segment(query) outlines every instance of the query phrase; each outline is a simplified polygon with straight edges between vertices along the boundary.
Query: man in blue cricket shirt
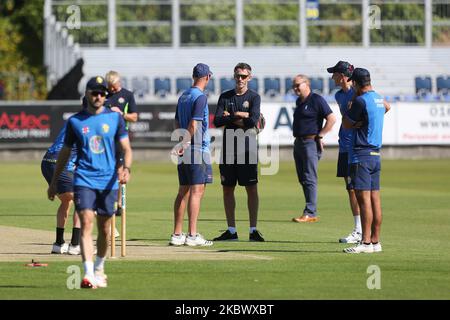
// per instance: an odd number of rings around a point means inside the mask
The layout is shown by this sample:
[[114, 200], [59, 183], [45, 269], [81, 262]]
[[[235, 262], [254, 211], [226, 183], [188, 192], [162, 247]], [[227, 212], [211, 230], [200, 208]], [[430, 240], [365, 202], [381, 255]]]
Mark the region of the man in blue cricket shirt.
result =
[[[56, 181], [63, 170], [70, 155], [72, 145], [76, 144], [78, 151], [74, 180], [74, 193], [75, 205], [81, 220], [81, 247], [82, 259], [84, 264], [85, 276], [81, 284], [82, 288], [94, 288], [107, 286], [104, 264], [108, 246], [108, 239], [111, 228], [111, 218], [117, 204], [118, 180], [122, 183], [127, 183], [130, 177], [132, 158], [132, 153], [124, 121], [120, 114], [112, 111], [104, 106], [107, 91], [106, 82], [103, 77], [94, 77], [89, 80], [86, 86], [87, 107], [80, 112], [69, 118], [63, 147], [60, 152], [52, 181], [48, 190], [48, 199], [53, 200], [56, 193]], [[118, 142], [124, 153], [124, 169], [118, 178], [116, 163], [116, 146]], [[97, 256], [94, 266], [93, 255], [94, 251], [92, 237], [93, 226], [95, 217], [95, 210], [97, 214], [98, 237], [97, 242]]]
[[[174, 203], [174, 231], [169, 241], [169, 245], [210, 246], [214, 243], [205, 239], [201, 234], [197, 232], [197, 222], [202, 198], [207, 184], [212, 182], [212, 171], [209, 146], [210, 144], [210, 138], [208, 133], [209, 119], [209, 112], [207, 98], [204, 91], [212, 75], [209, 66], [200, 62], [193, 68], [193, 86], [182, 93], [178, 101], [175, 117], [175, 127], [178, 129], [185, 129], [182, 146], [177, 151], [179, 158], [178, 169], [179, 186], [178, 193]], [[188, 211], [189, 224], [187, 236], [182, 231], [184, 216], [186, 207]]]
[[[305, 206], [303, 210], [303, 214], [299, 217], [294, 217], [291, 221], [301, 223], [318, 221], [317, 210], [317, 185], [318, 177], [317, 175], [318, 165], [324, 146], [322, 138], [330, 131], [337, 120], [331, 109], [323, 97], [311, 91], [309, 78], [304, 75], [297, 75], [293, 80], [293, 89], [298, 98], [296, 102], [296, 108], [294, 112], [293, 127], [293, 134], [295, 138], [294, 147], [294, 157], [298, 179], [302, 187], [305, 199]], [[325, 119], [325, 126], [323, 123]]]
[[[344, 243], [357, 243], [361, 241], [361, 226], [360, 211], [353, 186], [350, 182], [349, 175], [349, 164], [348, 157], [352, 144], [353, 129], [346, 129], [341, 125], [339, 131], [339, 152], [337, 166], [337, 177], [343, 177], [349, 197], [350, 206], [354, 220], [354, 229], [348, 236], [339, 239], [339, 242]], [[333, 67], [327, 68], [327, 72], [331, 73], [336, 86], [341, 87], [341, 89], [335, 93], [335, 98], [339, 106], [340, 112], [342, 117], [346, 114], [350, 104], [356, 94], [351, 84], [348, 80], [351, 76], [354, 69], [353, 65], [345, 61], [340, 61]]]
[[381, 203], [380, 196], [380, 173], [381, 169], [380, 152], [382, 144], [382, 134], [384, 119], [384, 114], [389, 110], [389, 106], [385, 103], [383, 98], [372, 89], [370, 74], [368, 70], [361, 68], [356, 68], [349, 80], [353, 82], [357, 97], [356, 97], [347, 113], [343, 119], [343, 125], [345, 129], [354, 128], [354, 136], [352, 142], [352, 147], [350, 157], [350, 178], [356, 192], [356, 195], [361, 212], [362, 228], [362, 242], [354, 247], [343, 249], [347, 253], [370, 253], [383, 251], [379, 242], [382, 217]]

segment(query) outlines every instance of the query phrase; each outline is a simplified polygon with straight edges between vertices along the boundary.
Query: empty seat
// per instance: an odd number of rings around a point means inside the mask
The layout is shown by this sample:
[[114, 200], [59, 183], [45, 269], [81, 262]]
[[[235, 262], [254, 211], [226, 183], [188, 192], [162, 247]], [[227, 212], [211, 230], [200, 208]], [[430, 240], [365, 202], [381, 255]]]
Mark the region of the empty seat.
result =
[[281, 89], [280, 78], [266, 78], [268, 77], [264, 78], [264, 94], [271, 97], [274, 97], [280, 94], [281, 93]]
[[285, 84], [285, 94], [293, 95], [295, 94], [292, 85], [293, 87], [293, 77], [287, 77], [284, 82]]
[[336, 86], [335, 81], [331, 78], [329, 78], [328, 81], [328, 86], [329, 92], [328, 90], [329, 94], [330, 94], [334, 95], [339, 89], [340, 91], [340, 87], [338, 86]]
[[319, 77], [311, 77], [310, 79], [310, 83], [311, 91], [318, 94], [322, 94], [324, 91], [324, 82], [323, 78]]
[[132, 89], [135, 94], [137, 97], [142, 98], [146, 95], [150, 93], [149, 78], [144, 76], [145, 77], [133, 77], [132, 80]]
[[252, 80], [251, 79], [248, 83], [249, 90], [250, 89], [256, 92], [259, 92], [259, 83], [258, 78], [253, 77]]
[[154, 81], [154, 94], [162, 98], [163, 98], [170, 94], [171, 90], [171, 86], [170, 79], [168, 78], [155, 78]]
[[220, 89], [221, 93], [225, 91], [231, 90], [235, 88], [235, 80], [232, 78], [226, 78], [222, 77], [224, 78], [220, 78]]
[[450, 76], [438, 76], [436, 79], [436, 81], [437, 93], [441, 95], [449, 95], [450, 93]]
[[215, 79], [213, 78], [212, 77], [209, 81], [204, 93], [208, 96], [216, 94], [215, 93]]
[[416, 77], [415, 78], [415, 91], [417, 95], [419, 98], [423, 98], [432, 93], [432, 81], [430, 76], [422, 77], [418, 76]]
[[120, 80], [122, 88], [129, 89], [128, 83], [128, 79], [126, 77], [122, 76], [121, 76]]
[[183, 92], [192, 86], [192, 79], [190, 78], [177, 78], [176, 81], [176, 93], [179, 94]]

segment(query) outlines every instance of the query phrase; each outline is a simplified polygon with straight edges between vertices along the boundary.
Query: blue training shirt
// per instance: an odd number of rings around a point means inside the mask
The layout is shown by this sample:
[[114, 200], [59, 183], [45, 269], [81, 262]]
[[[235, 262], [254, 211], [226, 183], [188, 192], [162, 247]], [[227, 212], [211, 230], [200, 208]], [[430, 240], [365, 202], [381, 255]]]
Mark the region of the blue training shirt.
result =
[[[64, 142], [66, 131], [67, 123], [65, 123], [63, 127], [60, 131], [56, 139], [52, 145], [48, 148], [44, 158], [49, 159], [56, 160], [58, 157], [59, 153], [63, 147], [64, 146]], [[73, 145], [70, 157], [65, 169], [71, 172], [73, 172], [75, 168], [75, 163], [77, 155], [77, 149], [76, 145]]]
[[382, 97], [374, 91], [369, 91], [356, 98], [346, 116], [349, 121], [353, 124], [360, 121], [362, 122], [362, 126], [358, 128], [354, 129], [354, 135], [352, 149], [351, 162], [355, 163], [367, 158], [378, 157], [378, 159], [380, 155], [379, 151], [382, 146], [382, 137], [385, 109], [383, 97]]
[[74, 176], [74, 185], [100, 190], [111, 190], [118, 189], [116, 162], [116, 142], [129, 136], [125, 128], [125, 123], [120, 113], [114, 112], [104, 106], [104, 110], [98, 114], [91, 114], [87, 110], [83, 110], [69, 118], [67, 126], [67, 132], [64, 142], [66, 146], [76, 144], [78, 148], [77, 166]]
[[[339, 106], [340, 112], [343, 117], [347, 113], [350, 101], [352, 100], [355, 92], [352, 86], [348, 91], [340, 90], [335, 94], [335, 98]], [[348, 129], [344, 128], [341, 123], [339, 131], [339, 153], [345, 153], [349, 152], [352, 146], [353, 129]]]
[[[175, 118], [178, 121], [180, 128], [187, 129], [191, 120], [202, 121], [201, 135], [202, 139], [201, 144], [201, 151], [204, 152], [209, 153], [210, 138], [208, 133], [209, 121], [209, 112], [206, 95], [197, 87], [191, 87], [182, 94], [178, 100]], [[194, 150], [199, 149], [192, 139], [192, 145]]]

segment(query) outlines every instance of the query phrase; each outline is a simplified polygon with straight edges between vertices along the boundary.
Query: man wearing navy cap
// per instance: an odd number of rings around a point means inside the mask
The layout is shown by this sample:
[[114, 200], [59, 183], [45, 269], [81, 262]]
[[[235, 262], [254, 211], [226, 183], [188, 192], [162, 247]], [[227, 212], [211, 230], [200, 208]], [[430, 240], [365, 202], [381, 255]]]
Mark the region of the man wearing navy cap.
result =
[[353, 81], [353, 85], [357, 96], [352, 103], [350, 108], [343, 118], [343, 126], [348, 129], [353, 128], [354, 134], [350, 156], [350, 178], [353, 185], [361, 212], [362, 228], [362, 242], [351, 248], [343, 249], [347, 253], [370, 253], [382, 251], [380, 240], [380, 231], [382, 219], [382, 215], [380, 195], [380, 174], [381, 168], [380, 151], [382, 144], [382, 134], [384, 118], [384, 114], [389, 110], [390, 106], [385, 102], [383, 98], [372, 89], [370, 74], [368, 70], [361, 68], [355, 68], [352, 75], [347, 81]]
[[[201, 201], [207, 184], [212, 182], [212, 171], [209, 146], [210, 142], [210, 138], [208, 133], [209, 121], [209, 112], [207, 98], [204, 91], [212, 75], [209, 66], [200, 62], [193, 69], [193, 86], [182, 93], [178, 101], [175, 117], [175, 127], [183, 129], [187, 131], [183, 138], [182, 146], [177, 146], [178, 149], [174, 151], [179, 156], [177, 170], [178, 170], [179, 188], [177, 196], [174, 203], [174, 231], [169, 241], [169, 245], [210, 246], [214, 243], [205, 239], [202, 235], [197, 232], [197, 222], [199, 214]], [[187, 206], [189, 222], [188, 234], [182, 233], [184, 214]]]
[[[74, 202], [81, 221], [81, 251], [85, 274], [80, 287], [93, 289], [107, 286], [106, 276], [104, 272], [104, 264], [108, 246], [109, 235], [111, 228], [111, 218], [115, 211], [118, 189], [118, 180], [122, 183], [127, 183], [131, 174], [132, 153], [124, 120], [120, 114], [112, 111], [104, 106], [107, 89], [107, 84], [103, 77], [98, 76], [90, 79], [86, 87], [86, 108], [69, 118], [67, 124], [64, 145], [59, 154], [54, 174], [48, 190], [48, 198], [53, 201], [57, 191], [56, 183], [70, 156], [73, 144], [77, 146], [77, 153], [76, 168], [74, 172]], [[118, 178], [115, 156], [118, 143], [124, 152], [124, 168]], [[94, 265], [92, 234], [96, 210], [98, 231], [97, 244], [97, 257]]]
[[[296, 102], [296, 107], [294, 111], [293, 128], [293, 134], [295, 138], [294, 147], [294, 157], [298, 179], [302, 187], [305, 199], [305, 205], [301, 217], [294, 217], [291, 221], [301, 223], [318, 221], [317, 210], [317, 183], [318, 179], [317, 172], [319, 160], [323, 151], [323, 138], [332, 128], [337, 119], [328, 104], [323, 97], [311, 91], [310, 82], [309, 78], [304, 75], [297, 75], [293, 80], [293, 89], [298, 98]], [[325, 126], [323, 123], [325, 119]]]
[[[337, 166], [337, 177], [343, 177], [349, 197], [350, 206], [354, 220], [354, 229], [349, 235], [338, 240], [343, 243], [358, 243], [361, 239], [361, 226], [360, 211], [354, 190], [349, 178], [349, 165], [348, 156], [352, 145], [353, 129], [346, 129], [341, 125], [339, 131], [339, 152]], [[345, 61], [339, 61], [336, 65], [327, 69], [328, 73], [332, 73], [332, 78], [337, 86], [342, 88], [334, 95], [339, 107], [342, 118], [346, 114], [350, 104], [356, 94], [351, 84], [348, 80], [352, 75], [354, 68], [351, 64]]]

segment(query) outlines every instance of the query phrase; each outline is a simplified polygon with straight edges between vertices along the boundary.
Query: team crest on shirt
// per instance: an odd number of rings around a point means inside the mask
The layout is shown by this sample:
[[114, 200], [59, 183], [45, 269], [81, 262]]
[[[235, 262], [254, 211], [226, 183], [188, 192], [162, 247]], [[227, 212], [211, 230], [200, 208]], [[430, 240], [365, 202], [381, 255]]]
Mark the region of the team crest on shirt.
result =
[[103, 138], [100, 136], [95, 135], [90, 138], [89, 143], [90, 150], [94, 153], [97, 154], [103, 153], [105, 150], [103, 142]]
[[103, 124], [102, 127], [104, 133], [108, 133], [109, 132], [109, 128], [110, 128], [108, 124]]
[[90, 127], [86, 126], [82, 128], [82, 133], [85, 134], [89, 133], [89, 128]]
[[249, 101], [244, 101], [242, 105], [242, 106], [244, 109], [248, 109], [250, 105]]
[[125, 100], [123, 97], [120, 97], [118, 100], [119, 103], [122, 104], [126, 101]]

